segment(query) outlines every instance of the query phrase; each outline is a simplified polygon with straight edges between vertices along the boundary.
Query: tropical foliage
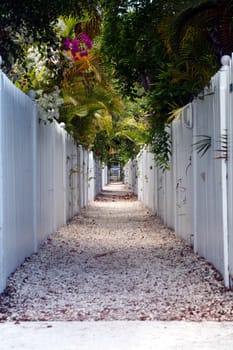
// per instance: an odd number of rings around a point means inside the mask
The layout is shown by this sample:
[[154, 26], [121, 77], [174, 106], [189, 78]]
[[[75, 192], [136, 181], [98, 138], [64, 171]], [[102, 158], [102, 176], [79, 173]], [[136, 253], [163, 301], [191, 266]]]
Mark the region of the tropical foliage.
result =
[[146, 140], [145, 126], [134, 119], [134, 115], [116, 92], [116, 90], [110, 76], [106, 74], [104, 68], [99, 52], [98, 41], [95, 41], [94, 48], [90, 39], [87, 35], [82, 33], [77, 36], [77, 29], [76, 31], [76, 39], [66, 38], [63, 43], [63, 47], [65, 52], [65, 58], [69, 60], [69, 65], [66, 66], [63, 72], [63, 80], [61, 85], [61, 89], [64, 100], [64, 104], [60, 111], [60, 119], [66, 123], [67, 130], [73, 133], [74, 137], [82, 144], [89, 148], [92, 148], [97, 156], [106, 161], [110, 158], [115, 158], [117, 153], [121, 161], [125, 161], [138, 151], [140, 146], [144, 144]]
[[198, 95], [208, 83], [211, 77], [220, 66], [220, 56], [224, 54], [231, 54], [233, 47], [233, 37], [232, 33], [233, 17], [233, 2], [228, 0], [220, 1], [213, 0], [155, 1], [122, 1], [110, 0], [104, 2], [105, 16], [102, 45], [102, 49], [107, 62], [113, 67], [115, 76], [121, 83], [122, 92], [135, 96], [135, 84], [140, 84], [144, 89], [147, 96], [150, 128], [150, 137], [159, 164], [168, 160], [169, 148], [168, 136], [165, 129], [169, 117], [173, 111], [178, 109], [191, 101], [193, 97]]
[[27, 43], [49, 43], [50, 47], [57, 48], [57, 44], [56, 35], [54, 30], [56, 21], [60, 15], [73, 16], [81, 16], [86, 10], [90, 11], [96, 11], [97, 1], [91, 0], [52, 0], [48, 1], [44, 0], [25, 0], [17, 1], [1, 0], [0, 9], [0, 51], [4, 61], [4, 69], [9, 71], [13, 62], [17, 59], [24, 57], [22, 49], [21, 42]]
[[[183, 8], [181, 12], [175, 18], [172, 22], [170, 28], [171, 45], [176, 49], [179, 49], [189, 39], [195, 38], [200, 44], [201, 40], [210, 47], [204, 47], [207, 52], [211, 46], [212, 50], [212, 53], [219, 58], [223, 55], [231, 55], [233, 48], [233, 3], [229, 0], [223, 0], [219, 1], [213, 0], [203, 0], [201, 1], [195, 1], [190, 3], [188, 7]], [[198, 37], [195, 37], [198, 33]]]
[[[94, 149], [95, 155], [106, 161], [110, 158], [115, 158], [117, 153], [123, 162], [138, 152], [140, 146], [145, 143], [146, 134], [141, 122], [137, 122], [124, 105], [122, 100], [111, 82], [111, 77], [106, 74], [100, 55], [98, 39], [94, 36], [94, 30], [98, 34], [100, 30], [99, 16], [94, 18], [92, 11], [92, 18], [87, 12], [81, 19], [70, 16], [60, 16], [54, 27], [54, 31], [57, 44], [57, 48], [53, 48], [47, 43], [38, 44], [34, 42], [27, 44], [22, 42], [21, 47], [24, 54], [23, 66], [19, 60], [12, 65], [10, 75], [16, 85], [26, 92], [32, 89], [36, 91], [36, 96], [41, 110], [47, 113], [41, 113], [41, 121], [47, 123], [55, 119], [65, 123], [67, 131], [71, 133], [79, 143], [90, 149]], [[123, 118], [127, 115], [127, 121]]]
[[1, 51], [4, 61], [4, 69], [15, 83], [26, 92], [31, 89], [36, 90], [40, 106], [48, 112], [49, 119], [58, 118], [65, 122], [67, 130], [72, 133], [80, 143], [94, 150], [96, 155], [104, 159], [111, 157], [124, 161], [136, 153], [144, 143], [151, 143], [158, 162], [165, 169], [168, 163], [170, 148], [170, 139], [166, 127], [173, 114], [199, 94], [219, 67], [221, 55], [231, 53], [233, 49], [233, 3], [229, 0], [178, 0], [105, 0], [95, 1], [61, 0], [46, 2], [44, 0], [16, 2], [12, 5], [10, 1], [2, 0], [0, 7], [0, 39]]

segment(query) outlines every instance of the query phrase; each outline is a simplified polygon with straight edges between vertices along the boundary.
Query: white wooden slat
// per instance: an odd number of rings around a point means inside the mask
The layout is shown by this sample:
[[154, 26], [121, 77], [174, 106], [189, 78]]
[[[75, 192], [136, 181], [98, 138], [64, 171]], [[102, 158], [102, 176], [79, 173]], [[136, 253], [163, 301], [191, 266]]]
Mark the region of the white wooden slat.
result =
[[226, 114], [227, 112], [226, 126], [228, 138], [228, 147], [227, 176], [227, 183], [228, 205], [228, 255], [229, 277], [229, 283], [232, 289], [233, 287], [233, 208], [233, 150], [233, 117], [232, 119], [233, 111], [233, 61], [231, 58], [228, 77], [227, 96], [228, 101], [227, 102], [227, 109]]
[[193, 133], [192, 124], [192, 105], [187, 105], [180, 117], [172, 123], [172, 151], [173, 157], [172, 161], [173, 179], [173, 200], [174, 202], [173, 209], [175, 213], [174, 227], [177, 235], [185, 239], [188, 243], [192, 244], [193, 230], [193, 191], [192, 156], [192, 137]]
[[32, 142], [32, 126], [33, 120], [31, 117], [33, 113], [33, 103], [30, 98], [14, 87], [12, 83], [2, 74], [2, 83], [0, 113], [2, 135], [1, 133], [1, 156], [2, 162], [1, 166], [2, 178], [2, 235], [3, 267], [2, 285], [0, 287], [1, 290], [6, 282], [6, 277], [29, 255], [34, 251], [34, 239], [33, 235], [34, 225], [32, 200], [33, 202], [33, 174], [32, 165], [33, 161]]

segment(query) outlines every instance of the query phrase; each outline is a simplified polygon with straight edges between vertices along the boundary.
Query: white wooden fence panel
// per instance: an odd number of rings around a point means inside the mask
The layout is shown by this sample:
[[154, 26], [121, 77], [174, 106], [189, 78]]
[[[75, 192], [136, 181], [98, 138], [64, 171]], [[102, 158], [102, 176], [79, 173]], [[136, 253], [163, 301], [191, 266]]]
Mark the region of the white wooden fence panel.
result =
[[142, 173], [142, 191], [143, 201], [145, 204], [145, 205], [149, 204], [147, 202], [147, 195], [148, 191], [147, 184], [147, 151], [144, 149], [142, 153], [141, 163], [142, 167], [141, 169]]
[[124, 184], [128, 186], [127, 187], [135, 193], [134, 190], [134, 184], [136, 180], [136, 173], [133, 173], [133, 172], [135, 168], [135, 161], [133, 160], [129, 160], [125, 165], [123, 170], [124, 174]]
[[128, 184], [129, 188], [132, 189], [135, 194], [138, 194], [139, 199], [143, 202], [146, 207], [153, 211], [155, 210], [155, 189], [154, 185], [155, 181], [154, 166], [155, 168], [154, 158], [153, 154], [145, 148], [140, 153], [136, 159], [128, 163], [125, 169], [125, 172], [127, 169], [127, 175], [126, 184]]
[[83, 167], [84, 157], [83, 148], [80, 146], [78, 146], [78, 160], [79, 176], [80, 190], [81, 188], [80, 195], [80, 208], [84, 208], [85, 204], [84, 203], [84, 172]]
[[147, 164], [147, 176], [148, 194], [148, 208], [154, 212], [155, 210], [155, 189], [154, 185], [155, 181], [155, 171], [154, 173], [155, 164], [154, 155], [150, 152], [148, 152], [147, 155], [148, 155]]
[[99, 193], [100, 193], [104, 185], [103, 186], [104, 181], [106, 185], [107, 184], [108, 176], [108, 167], [103, 165], [101, 161], [97, 159], [95, 162], [95, 170], [96, 168], [95, 175], [95, 196]]
[[163, 171], [157, 167], [155, 161], [153, 153], [149, 151], [149, 148], [144, 148], [137, 157], [136, 159], [127, 163], [124, 170], [126, 177], [125, 183], [129, 185], [130, 188], [135, 188], [133, 193], [137, 194], [140, 201], [153, 212], [157, 214], [169, 227], [173, 228], [174, 226], [173, 194], [173, 177], [171, 171]]
[[95, 177], [98, 184], [97, 188], [92, 182], [92, 192], [89, 193], [88, 179], [90, 171], [90, 166], [94, 169], [94, 159], [90, 152], [76, 145], [74, 141], [57, 122], [45, 125], [42, 120], [39, 124], [41, 117], [37, 110], [35, 102], [15, 87], [0, 70], [0, 293], [5, 288], [8, 275], [13, 272], [20, 263], [38, 249], [40, 243], [72, 217], [93, 198], [94, 193], [93, 189], [101, 188], [101, 176], [98, 172]]
[[32, 101], [26, 96], [12, 85], [4, 75], [0, 72], [1, 77], [0, 82], [1, 106], [0, 120], [1, 128], [1, 173], [2, 177], [1, 210], [1, 248], [0, 255], [1, 274], [1, 284], [5, 284], [6, 278], [24, 259], [34, 251], [35, 245], [34, 238], [33, 208], [32, 204], [33, 196], [33, 168], [32, 170], [33, 156], [32, 144], [33, 112], [34, 106]]
[[143, 154], [144, 156], [142, 158], [142, 166], [143, 176], [142, 180], [143, 196], [143, 202], [144, 202], [147, 207], [148, 205], [148, 198], [147, 200], [148, 194], [148, 186], [147, 184], [148, 180], [147, 161], [147, 151], [145, 150], [143, 150]]
[[44, 241], [51, 233], [55, 231], [55, 223], [54, 210], [51, 209], [54, 208], [54, 175], [53, 160], [54, 151], [53, 138], [53, 125], [51, 124], [45, 125], [41, 122], [38, 126], [37, 141], [37, 173], [38, 175], [37, 179], [38, 183], [37, 188], [37, 220], [38, 226], [37, 230], [38, 238], [38, 244]]
[[[199, 96], [192, 104], [186, 107], [181, 118], [172, 123], [172, 146], [171, 171], [163, 172], [155, 166], [154, 173], [154, 205], [148, 191], [152, 184], [152, 177], [145, 180], [148, 175], [148, 152], [144, 149], [137, 158], [138, 166], [138, 196], [141, 201], [159, 215], [167, 226], [174, 227], [176, 234], [182, 237], [192, 244], [194, 234], [194, 250], [212, 263], [224, 276], [225, 285], [229, 286], [229, 274], [231, 287], [233, 287], [233, 216], [232, 212], [233, 200], [233, 126], [232, 118], [233, 108], [233, 69], [231, 60], [230, 68], [226, 65], [213, 77], [209, 88], [205, 90], [203, 96]], [[198, 141], [203, 140], [208, 136], [211, 140], [211, 147], [201, 158], [198, 154], [194, 144]], [[215, 159], [222, 154], [216, 151], [226, 144], [220, 142], [222, 136], [228, 133], [228, 152], [227, 159]]]
[[164, 176], [165, 196], [164, 201], [165, 199], [164, 207], [165, 205], [165, 212], [163, 218], [164, 224], [168, 227], [174, 229], [175, 227], [175, 208], [173, 204], [174, 202], [174, 195], [175, 197], [174, 190], [174, 181], [173, 168], [171, 165], [171, 169], [165, 171]]
[[88, 203], [94, 201], [95, 197], [95, 164], [93, 154], [92, 152], [89, 152], [88, 157], [89, 157], [88, 162]]
[[162, 219], [164, 218], [165, 214], [165, 179], [163, 170], [157, 168], [156, 175], [157, 197], [157, 206], [156, 204], [157, 210], [157, 215]]
[[[195, 160], [194, 165], [195, 191], [194, 189], [195, 197], [195, 208], [194, 215], [195, 225], [194, 223], [195, 231], [195, 245], [194, 247], [195, 251], [201, 255], [207, 257], [210, 261], [212, 257], [212, 242], [211, 236], [214, 235], [215, 230], [212, 230], [212, 218], [215, 211], [215, 202], [214, 198], [215, 188], [212, 189], [215, 183], [214, 175], [214, 169], [215, 165], [219, 165], [214, 160], [215, 155], [212, 148], [201, 157], [194, 153]], [[213, 137], [213, 124], [210, 119], [209, 116], [215, 117], [213, 109], [213, 96], [209, 96], [203, 101], [197, 101], [196, 106], [196, 111], [194, 127], [194, 143], [206, 135], [211, 138]], [[210, 195], [211, 188], [214, 192]], [[203, 118], [203, 112], [205, 113], [205, 117]], [[220, 167], [218, 170], [220, 176]], [[213, 142], [213, 139], [210, 141]]]
[[145, 150], [142, 152], [144, 153], [143, 162], [144, 175], [143, 178], [143, 183], [144, 199], [144, 203], [147, 208], [150, 208], [151, 204], [149, 200], [149, 163], [148, 165], [149, 158], [148, 160], [149, 152]]
[[78, 149], [76, 144], [72, 138], [67, 134], [66, 141], [66, 214], [67, 220], [69, 220], [80, 211], [80, 179], [79, 175], [80, 170], [78, 162]]
[[206, 135], [211, 137], [211, 149], [202, 157], [195, 156], [194, 169], [195, 185], [194, 189], [195, 195], [194, 218], [195, 222], [194, 226], [195, 230], [195, 250], [199, 255], [203, 256], [214, 264], [217, 269], [223, 274], [226, 279], [225, 281], [227, 284], [227, 276], [225, 276], [225, 247], [224, 226], [225, 224], [223, 208], [224, 203], [223, 194], [223, 189], [222, 184], [227, 179], [222, 177], [222, 168], [224, 160], [216, 159], [219, 155], [217, 151], [221, 146], [219, 141], [221, 136], [221, 118], [225, 118], [225, 115], [221, 116], [220, 109], [220, 101], [222, 97], [221, 86], [220, 71], [212, 80], [212, 88], [215, 93], [204, 97], [204, 100], [197, 99], [195, 106], [195, 115], [194, 140], [199, 135]]
[[[152, 211], [158, 215], [159, 207], [159, 198], [158, 185], [158, 181], [159, 171], [155, 163], [154, 164], [154, 171], [153, 169], [154, 175], [154, 179], [153, 183], [154, 189], [154, 197], [153, 204], [154, 210]], [[138, 179], [138, 183], [139, 181], [141, 179]]]
[[138, 173], [137, 160], [135, 159], [133, 159], [131, 166], [131, 173], [134, 175], [132, 176], [133, 182], [132, 180], [131, 186], [132, 190], [135, 195], [138, 195]]
[[192, 106], [188, 105], [184, 110], [179, 118], [172, 123], [172, 151], [173, 157], [172, 162], [174, 187], [173, 198], [174, 202], [175, 218], [174, 227], [177, 235], [183, 238], [190, 243], [192, 242], [193, 232], [193, 185], [192, 162]]
[[123, 180], [124, 184], [128, 186], [130, 188], [131, 186], [132, 181], [133, 183], [134, 177], [131, 171], [131, 166], [132, 160], [129, 160], [124, 166], [123, 171], [124, 175], [124, 179]]
[[138, 194], [138, 183], [137, 185], [138, 177], [138, 168], [137, 159], [133, 159], [133, 160], [128, 161], [124, 168], [124, 172], [125, 176], [124, 182], [132, 192], [136, 195]]
[[83, 195], [84, 201], [84, 207], [86, 207], [88, 203], [88, 167], [89, 157], [88, 150], [84, 149], [83, 150], [83, 157], [84, 155], [83, 162], [83, 185], [84, 197]]
[[[108, 184], [108, 169], [107, 165], [102, 164], [104, 165], [102, 165], [101, 177], [102, 181], [101, 188], [102, 188]], [[97, 192], [99, 192], [98, 190]]]
[[137, 156], [136, 158], [137, 162], [137, 168], [138, 184], [138, 199], [143, 203], [144, 203], [143, 198], [143, 165], [142, 161], [143, 155], [142, 150]]
[[227, 179], [228, 211], [227, 213], [228, 217], [228, 257], [229, 279], [229, 284], [233, 289], [233, 208], [233, 149], [233, 117], [232, 119], [233, 111], [233, 62], [231, 58], [229, 69], [227, 74], [226, 91], [226, 122], [227, 142], [228, 146], [227, 157], [227, 169], [228, 173], [227, 175]]
[[4, 207], [3, 209], [4, 199], [3, 189], [4, 183], [4, 177], [3, 179], [4, 174], [3, 169], [4, 165], [3, 156], [3, 136], [4, 132], [2, 123], [3, 114], [4, 110], [2, 106], [3, 106], [3, 86], [4, 78], [0, 71], [0, 111], [1, 109], [0, 118], [0, 292], [1, 292], [6, 282], [5, 262], [4, 243], [3, 244], [4, 236], [3, 226], [4, 216]]
[[93, 165], [94, 183], [94, 196], [92, 200], [94, 200], [97, 194], [99, 194], [103, 188], [108, 182], [108, 167], [104, 164], [102, 163], [100, 159], [95, 159], [95, 161]]
[[54, 143], [54, 167], [53, 165], [54, 173], [54, 203], [55, 209], [54, 207], [55, 213], [55, 230], [62, 226], [66, 223], [66, 164], [66, 144], [65, 140], [66, 134], [65, 130], [58, 125], [57, 123], [53, 123]]

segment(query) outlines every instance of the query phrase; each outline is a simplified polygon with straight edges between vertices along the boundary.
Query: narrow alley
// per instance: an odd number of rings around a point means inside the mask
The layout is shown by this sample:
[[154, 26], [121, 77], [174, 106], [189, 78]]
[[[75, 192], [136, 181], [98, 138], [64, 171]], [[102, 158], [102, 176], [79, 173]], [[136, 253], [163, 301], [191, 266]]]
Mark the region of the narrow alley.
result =
[[225, 288], [220, 274], [207, 262], [193, 253], [192, 249], [179, 239], [169, 230], [160, 224], [159, 219], [149, 213], [132, 194], [127, 192], [123, 185], [116, 184], [106, 187], [93, 204], [43, 243], [38, 253], [32, 255], [10, 276], [7, 289], [0, 299], [0, 321], [6, 321], [107, 321], [120, 320], [141, 321], [152, 320], [169, 321], [173, 320], [198, 321], [226, 321], [233, 320], [233, 292]]

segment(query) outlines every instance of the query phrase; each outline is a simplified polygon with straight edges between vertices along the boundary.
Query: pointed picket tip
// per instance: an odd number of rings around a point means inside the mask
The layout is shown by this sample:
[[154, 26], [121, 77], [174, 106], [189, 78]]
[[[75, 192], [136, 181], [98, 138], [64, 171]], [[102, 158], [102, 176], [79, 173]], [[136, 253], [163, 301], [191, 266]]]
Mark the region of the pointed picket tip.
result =
[[221, 57], [221, 62], [222, 66], [229, 66], [230, 65], [231, 57], [229, 55], [225, 55]]
[[34, 90], [29, 90], [27, 94], [32, 100], [35, 100], [36, 94]]

